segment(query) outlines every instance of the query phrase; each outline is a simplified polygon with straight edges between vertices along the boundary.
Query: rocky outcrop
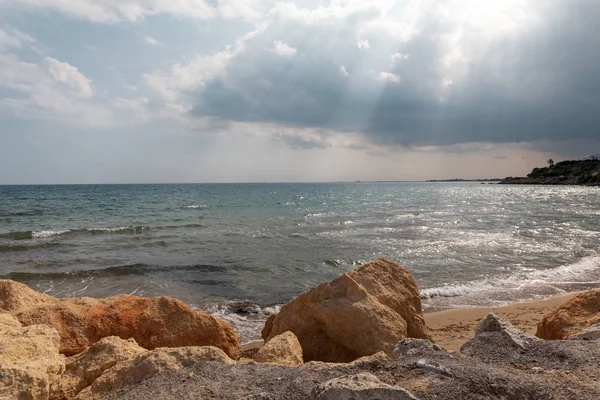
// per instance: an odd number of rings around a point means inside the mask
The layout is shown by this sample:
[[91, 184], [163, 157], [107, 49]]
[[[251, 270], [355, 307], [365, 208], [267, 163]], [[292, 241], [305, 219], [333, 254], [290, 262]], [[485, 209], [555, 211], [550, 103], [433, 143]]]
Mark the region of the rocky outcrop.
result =
[[572, 340], [600, 340], [600, 323], [590, 326], [575, 334], [569, 336], [567, 339]]
[[545, 316], [538, 324], [536, 335], [541, 338], [549, 340], [553, 340], [564, 339], [581, 331], [590, 326], [600, 323], [600, 289], [585, 292], [572, 298], [572, 299], [561, 305], [554, 311]]
[[59, 378], [65, 367], [65, 358], [59, 352], [60, 337], [54, 328], [43, 325], [35, 325], [24, 327], [15, 319], [5, 314], [0, 314], [0, 399], [23, 399], [44, 400], [49, 398], [52, 386]]
[[0, 311], [8, 312], [14, 316], [24, 325], [46, 324], [55, 328], [60, 336], [60, 352], [69, 355], [74, 355], [84, 350], [104, 337], [115, 336], [125, 339], [133, 338], [141, 346], [145, 348], [192, 346], [214, 346], [220, 348], [231, 358], [238, 359], [240, 355], [239, 339], [229, 324], [208, 314], [191, 309], [179, 300], [166, 297], [144, 298], [127, 295], [120, 295], [103, 299], [81, 298], [59, 299], [38, 293], [24, 285], [10, 280], [0, 280]]
[[372, 261], [329, 282], [303, 293], [282, 307], [279, 313], [269, 318], [262, 332], [263, 339], [267, 340], [288, 330], [296, 335], [302, 347], [305, 361], [315, 360], [319, 361], [346, 362], [382, 351], [391, 354], [398, 340], [405, 337], [429, 338], [422, 316], [418, 285], [406, 269], [394, 261], [381, 259]]
[[370, 373], [359, 373], [359, 374], [332, 379], [316, 387], [311, 393], [310, 400], [408, 400], [418, 400], [411, 393], [401, 387], [388, 385], [380, 381], [377, 377]]
[[118, 337], [112, 336], [101, 339], [83, 352], [67, 359], [65, 372], [59, 381], [53, 386], [50, 398], [58, 400], [63, 399], [71, 399], [78, 393], [90, 385], [107, 370], [113, 367], [119, 362], [132, 359], [139, 354], [149, 351], [141, 347], [132, 339], [125, 340]]
[[303, 356], [301, 346], [296, 336], [291, 331], [287, 331], [270, 339], [258, 352], [254, 358], [256, 362], [263, 363], [271, 363], [292, 366], [303, 365]]
[[162, 372], [178, 370], [204, 361], [218, 361], [227, 364], [235, 363], [220, 349], [208, 346], [204, 347], [161, 348], [140, 354], [132, 359], [119, 363], [105, 372], [89, 386], [80, 392], [77, 398], [83, 400], [100, 399], [108, 393], [124, 386], [138, 383], [148, 379]]
[[479, 322], [476, 332], [476, 336], [488, 332], [498, 332], [506, 338], [506, 342], [513, 346], [523, 349], [531, 342], [539, 339], [532, 335], [522, 331], [516, 328], [511, 324], [492, 313], [490, 313]]

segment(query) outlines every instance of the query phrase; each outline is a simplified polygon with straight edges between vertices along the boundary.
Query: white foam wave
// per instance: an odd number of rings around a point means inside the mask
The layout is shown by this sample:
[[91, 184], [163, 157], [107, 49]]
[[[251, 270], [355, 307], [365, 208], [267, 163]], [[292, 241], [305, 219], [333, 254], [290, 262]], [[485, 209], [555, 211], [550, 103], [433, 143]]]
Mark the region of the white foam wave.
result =
[[49, 230], [46, 230], [42, 231], [33, 231], [32, 234], [32, 238], [47, 238], [53, 236], [61, 235], [70, 232], [70, 230], [61, 230], [55, 231]]
[[149, 227], [143, 226], [124, 226], [122, 227], [115, 227], [109, 228], [111, 227], [93, 228], [87, 228], [86, 230], [90, 232], [101, 232], [112, 233], [116, 232], [133, 231], [140, 231], [144, 230], [149, 229]]
[[488, 279], [472, 282], [451, 284], [439, 287], [429, 288], [421, 290], [421, 298], [426, 299], [438, 297], [450, 297], [465, 296], [470, 294], [495, 290], [507, 290], [524, 287], [530, 285], [552, 285], [579, 282], [582, 277], [587, 273], [600, 269], [600, 257], [596, 256], [584, 258], [577, 262], [546, 270], [522, 271], [505, 277]]
[[203, 208], [207, 208], [208, 206], [209, 205], [205, 205], [199, 204], [201, 205], [189, 205], [184, 208], [194, 209]]

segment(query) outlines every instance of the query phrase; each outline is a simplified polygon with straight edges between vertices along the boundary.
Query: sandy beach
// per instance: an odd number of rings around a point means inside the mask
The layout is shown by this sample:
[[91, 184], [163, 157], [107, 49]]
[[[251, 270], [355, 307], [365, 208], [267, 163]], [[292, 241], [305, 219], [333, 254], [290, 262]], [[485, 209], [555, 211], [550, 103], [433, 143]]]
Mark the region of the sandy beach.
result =
[[425, 321], [435, 342], [451, 351], [458, 351], [461, 345], [474, 336], [478, 322], [486, 315], [491, 312], [510, 322], [519, 329], [535, 334], [538, 322], [548, 313], [554, 310], [561, 304], [569, 300], [580, 292], [573, 292], [564, 295], [541, 300], [511, 304], [503, 307], [483, 308], [462, 308], [424, 314]]

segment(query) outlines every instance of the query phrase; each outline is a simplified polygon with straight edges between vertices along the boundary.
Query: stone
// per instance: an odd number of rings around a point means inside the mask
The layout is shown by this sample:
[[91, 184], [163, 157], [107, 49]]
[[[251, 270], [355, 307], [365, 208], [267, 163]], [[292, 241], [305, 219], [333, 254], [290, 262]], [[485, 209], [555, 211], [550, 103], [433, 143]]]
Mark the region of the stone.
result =
[[555, 310], [547, 315], [538, 323], [536, 335], [537, 337], [548, 340], [560, 340], [565, 339], [593, 325], [600, 323], [600, 289], [596, 289], [579, 294], [561, 305]]
[[296, 336], [291, 331], [287, 331], [272, 338], [259, 350], [254, 359], [259, 363], [269, 363], [292, 366], [303, 365], [303, 356], [301, 346]]
[[311, 393], [310, 400], [415, 400], [418, 399], [408, 391], [403, 388], [386, 384], [382, 382], [375, 376], [369, 373], [360, 373], [360, 374], [342, 377], [333, 379], [315, 387]]
[[600, 323], [590, 326], [575, 334], [568, 336], [567, 339], [572, 340], [600, 340]]
[[220, 348], [232, 358], [237, 359], [241, 356], [239, 339], [229, 324], [211, 315], [191, 309], [179, 300], [167, 297], [144, 298], [127, 295], [119, 295], [103, 299], [83, 298], [58, 299], [38, 293], [26, 286], [10, 280], [0, 280], [0, 311], [8, 312], [15, 317], [24, 325], [46, 324], [54, 327], [61, 337], [60, 352], [68, 356], [79, 353], [104, 337], [117, 336], [123, 339], [133, 338], [141, 346], [149, 350], [159, 347], [204, 346], [214, 346]]
[[110, 392], [125, 386], [139, 383], [165, 371], [175, 371], [205, 361], [216, 361], [228, 364], [236, 363], [221, 350], [215, 347], [207, 346], [200, 347], [160, 348], [139, 354], [132, 359], [120, 362], [106, 371], [89, 386], [78, 394], [77, 399], [83, 400], [100, 399]]
[[424, 338], [429, 338], [423, 319], [418, 286], [406, 269], [394, 261], [379, 259], [365, 264], [353, 271], [341, 274], [338, 278], [301, 294], [281, 308], [280, 312], [269, 317], [262, 332], [263, 339], [267, 340], [288, 330], [294, 333], [301, 344], [305, 361], [347, 362], [382, 351], [391, 354], [399, 339], [409, 336]]
[[44, 325], [35, 325], [22, 327], [14, 318], [10, 318], [4, 314], [0, 314], [0, 373], [2, 377], [0, 381], [0, 399], [21, 399], [44, 400], [49, 398], [52, 385], [57, 381], [64, 371], [65, 365], [65, 357], [59, 353], [60, 336], [54, 328]]
[[415, 364], [417, 368], [423, 369], [442, 375], [449, 377], [453, 377], [453, 375], [449, 369], [443, 365], [438, 362], [423, 358], [419, 360]]
[[512, 345], [524, 349], [530, 342], [539, 340], [537, 337], [522, 331], [516, 328], [511, 324], [492, 313], [490, 313], [479, 322], [476, 332], [476, 336], [485, 332], [498, 332]]
[[395, 347], [394, 351], [394, 355], [399, 358], [411, 357], [416, 356], [422, 356], [429, 353], [436, 351], [445, 351], [441, 347], [433, 343], [427, 339], [422, 339], [406, 338], [399, 341]]
[[52, 393], [49, 399], [71, 399], [78, 393], [90, 385], [107, 370], [113, 367], [119, 362], [129, 360], [140, 354], [148, 351], [137, 344], [134, 339], [125, 340], [114, 336], [102, 338], [85, 351], [67, 359], [65, 371], [59, 382], [52, 388]]

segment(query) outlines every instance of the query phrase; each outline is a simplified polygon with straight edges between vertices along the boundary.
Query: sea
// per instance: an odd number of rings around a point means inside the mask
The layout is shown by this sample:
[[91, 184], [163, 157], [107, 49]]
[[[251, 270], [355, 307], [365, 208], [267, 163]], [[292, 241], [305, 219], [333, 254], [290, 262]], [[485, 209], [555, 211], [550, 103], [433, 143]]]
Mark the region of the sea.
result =
[[348, 183], [165, 184], [0, 186], [0, 279], [11, 279], [27, 284], [34, 289], [58, 297], [104, 297], [121, 293], [143, 296], [173, 296], [198, 309], [217, 315], [232, 323], [244, 343], [258, 339], [266, 317], [300, 293], [374, 258], [391, 258], [404, 265], [417, 280], [425, 312], [458, 307], [493, 306], [560, 295], [567, 292], [600, 287], [600, 189], [591, 187], [506, 185], [472, 182], [358, 182]]

